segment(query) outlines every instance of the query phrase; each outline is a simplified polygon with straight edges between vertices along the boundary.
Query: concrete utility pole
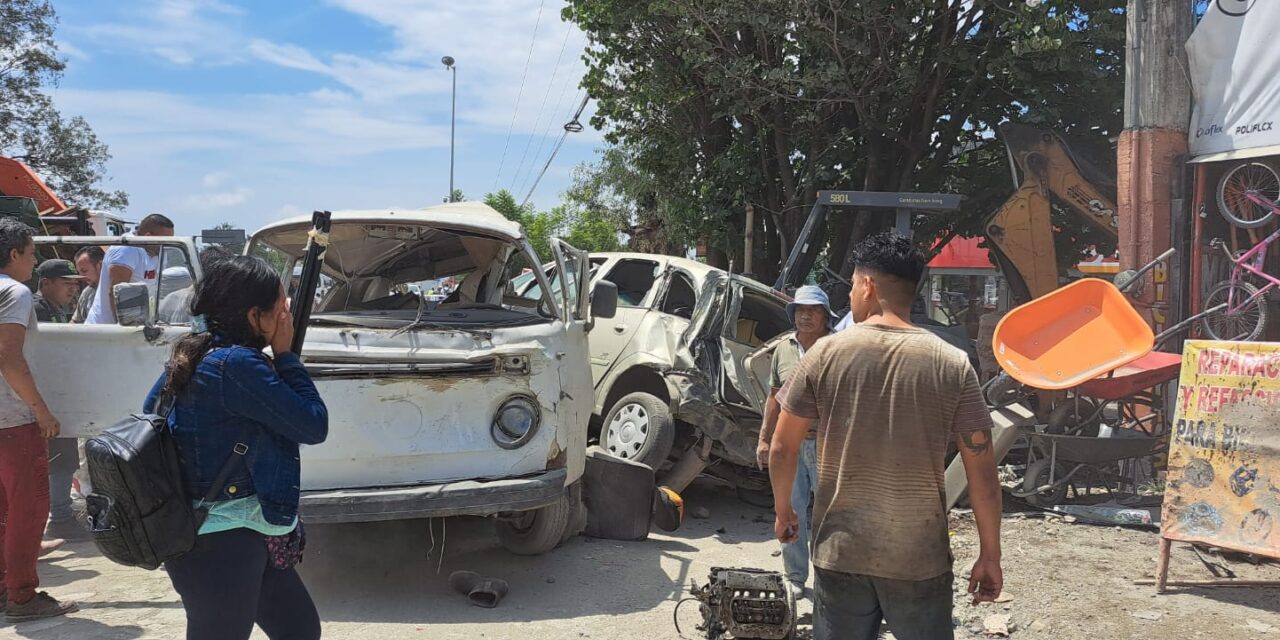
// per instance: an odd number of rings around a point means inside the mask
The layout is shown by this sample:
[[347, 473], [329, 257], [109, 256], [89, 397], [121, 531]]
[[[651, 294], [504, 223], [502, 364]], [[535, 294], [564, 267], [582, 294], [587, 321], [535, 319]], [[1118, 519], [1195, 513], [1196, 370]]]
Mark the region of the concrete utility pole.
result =
[[[1124, 128], [1118, 147], [1119, 255], [1122, 269], [1139, 269], [1171, 246], [1173, 188], [1182, 169], [1179, 159], [1187, 153], [1187, 133], [1191, 114], [1192, 98], [1186, 54], [1184, 46], [1193, 29], [1193, 3], [1189, 0], [1127, 0], [1127, 42]], [[1143, 302], [1155, 305], [1152, 318], [1158, 329], [1165, 324], [1164, 305], [1168, 303], [1167, 270], [1162, 268], [1155, 273], [1156, 286], [1143, 289]]]

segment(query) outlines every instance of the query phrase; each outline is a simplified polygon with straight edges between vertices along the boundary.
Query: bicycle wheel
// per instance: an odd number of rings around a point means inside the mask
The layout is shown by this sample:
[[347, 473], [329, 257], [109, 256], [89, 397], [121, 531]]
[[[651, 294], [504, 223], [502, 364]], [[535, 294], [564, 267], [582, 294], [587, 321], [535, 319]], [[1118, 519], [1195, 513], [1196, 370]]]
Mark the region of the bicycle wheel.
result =
[[1207, 309], [1226, 303], [1230, 297], [1233, 308], [1214, 313], [1201, 319], [1202, 326], [1207, 334], [1214, 339], [1219, 340], [1252, 341], [1261, 336], [1268, 320], [1268, 310], [1265, 296], [1256, 296], [1258, 289], [1250, 283], [1226, 281], [1216, 286], [1204, 303]]
[[1272, 202], [1280, 201], [1280, 175], [1274, 167], [1261, 162], [1245, 162], [1233, 167], [1222, 176], [1218, 188], [1218, 205], [1220, 213], [1233, 225], [1242, 228], [1255, 228], [1264, 225], [1274, 217], [1275, 213], [1271, 208], [1256, 203], [1248, 199], [1246, 194], [1252, 192]]

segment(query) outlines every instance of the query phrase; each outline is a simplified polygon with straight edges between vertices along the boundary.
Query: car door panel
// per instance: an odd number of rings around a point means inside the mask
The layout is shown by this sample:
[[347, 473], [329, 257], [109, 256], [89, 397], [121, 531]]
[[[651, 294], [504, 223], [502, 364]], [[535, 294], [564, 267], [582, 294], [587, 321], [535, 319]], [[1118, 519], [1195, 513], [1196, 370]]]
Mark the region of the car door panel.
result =
[[652, 310], [655, 292], [662, 288], [665, 276], [660, 261], [623, 258], [597, 268], [597, 278], [617, 283], [613, 278], [619, 269], [636, 267], [638, 263], [652, 263], [656, 278], [642, 297], [621, 298], [614, 317], [610, 319], [602, 319], [592, 330], [590, 342], [593, 382], [597, 387], [618, 363], [620, 357], [628, 352], [638, 330], [643, 326]]
[[[92, 437], [131, 414], [140, 412], [147, 393], [163, 371], [174, 344], [191, 330], [185, 325], [138, 326], [63, 324], [44, 322], [29, 337], [28, 359], [41, 394], [61, 423], [63, 436], [81, 438]], [[104, 238], [64, 238], [36, 238], [37, 246], [111, 245], [137, 243], [139, 239]], [[164, 243], [183, 250], [194, 282], [201, 276], [194, 246], [189, 240], [173, 240]], [[157, 281], [157, 292], [152, 295], [151, 310], [154, 317], [158, 305], [158, 293], [163, 287], [163, 281]]]

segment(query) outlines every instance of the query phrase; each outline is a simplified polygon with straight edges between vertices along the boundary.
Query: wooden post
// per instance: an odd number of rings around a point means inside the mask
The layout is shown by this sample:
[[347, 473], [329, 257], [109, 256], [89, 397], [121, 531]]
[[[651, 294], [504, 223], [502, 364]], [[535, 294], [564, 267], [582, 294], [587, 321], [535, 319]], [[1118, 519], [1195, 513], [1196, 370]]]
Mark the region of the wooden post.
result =
[[[1119, 220], [1119, 252], [1122, 269], [1135, 269], [1149, 262], [1171, 246], [1173, 188], [1181, 171], [1179, 159], [1187, 152], [1187, 134], [1191, 113], [1191, 91], [1184, 46], [1192, 31], [1194, 22], [1192, 3], [1169, 0], [1128, 0], [1124, 129], [1117, 148], [1117, 172]], [[1146, 287], [1140, 301], [1152, 309], [1154, 325], [1161, 330], [1167, 321], [1168, 298], [1161, 295], [1168, 287]]]
[[1161, 594], [1166, 591], [1168, 572], [1172, 541], [1161, 536], [1156, 571], [1155, 584], [1157, 593]]
[[754, 274], [753, 269], [753, 255], [754, 227], [754, 209], [752, 204], [746, 203], [746, 209], [744, 242], [743, 271], [744, 275], [751, 276]]

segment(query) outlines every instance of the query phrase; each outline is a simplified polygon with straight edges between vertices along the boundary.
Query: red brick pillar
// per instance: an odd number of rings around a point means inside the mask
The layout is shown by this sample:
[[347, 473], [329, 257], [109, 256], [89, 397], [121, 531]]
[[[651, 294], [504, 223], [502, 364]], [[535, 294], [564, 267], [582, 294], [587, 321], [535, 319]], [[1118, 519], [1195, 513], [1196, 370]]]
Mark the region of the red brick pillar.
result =
[[[1119, 230], [1119, 255], [1122, 269], [1137, 269], [1170, 247], [1172, 216], [1173, 187], [1181, 168], [1177, 159], [1187, 151], [1187, 131], [1191, 114], [1191, 93], [1184, 45], [1193, 28], [1192, 3], [1175, 0], [1129, 0], [1127, 8], [1127, 32], [1124, 131], [1119, 139], [1117, 171]], [[1162, 265], [1153, 274], [1138, 301], [1152, 308], [1151, 319], [1157, 331], [1165, 327], [1169, 295], [1180, 295], [1167, 287], [1167, 270]]]
[[[1179, 158], [1187, 152], [1187, 135], [1185, 129], [1153, 129], [1127, 130], [1120, 135], [1117, 160], [1118, 176], [1119, 241], [1118, 246], [1121, 269], [1138, 269], [1171, 247], [1171, 237], [1173, 189], [1181, 170]], [[1167, 306], [1172, 293], [1167, 286], [1167, 265], [1160, 265], [1154, 270], [1139, 299], [1143, 306], [1150, 306], [1150, 319], [1157, 332], [1166, 326]]]

